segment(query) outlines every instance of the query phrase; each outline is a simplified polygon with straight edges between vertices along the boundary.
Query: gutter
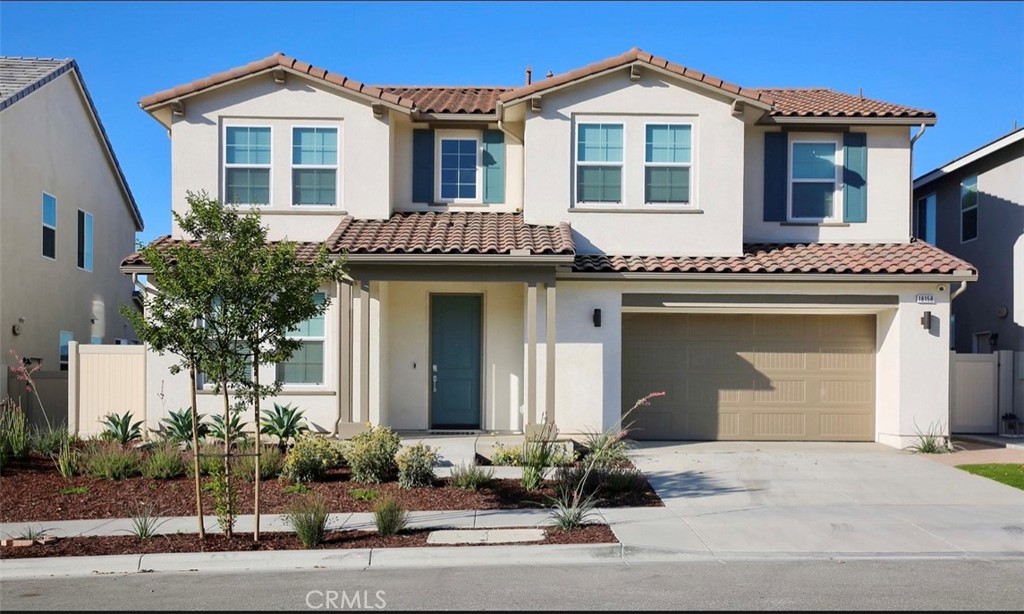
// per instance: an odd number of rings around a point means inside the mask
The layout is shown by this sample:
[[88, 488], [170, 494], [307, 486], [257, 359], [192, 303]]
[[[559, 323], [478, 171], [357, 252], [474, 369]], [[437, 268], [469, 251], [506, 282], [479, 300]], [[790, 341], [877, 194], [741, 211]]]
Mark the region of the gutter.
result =
[[936, 123], [936, 118], [908, 118], [886, 117], [852, 117], [814, 116], [802, 117], [774, 116], [766, 115], [763, 119], [758, 121], [756, 125], [828, 125], [832, 124], [841, 125], [933, 125]]
[[513, 254], [446, 254], [442, 253], [420, 254], [404, 254], [400, 253], [392, 254], [348, 254], [348, 262], [355, 264], [365, 263], [384, 264], [400, 263], [404, 264], [437, 265], [455, 264], [474, 265], [516, 264], [521, 265], [571, 265], [575, 259], [575, 254], [547, 254], [543, 255]]
[[832, 282], [853, 283], [886, 281], [906, 283], [911, 282], [960, 282], [964, 284], [978, 279], [977, 273], [957, 272], [942, 274], [898, 274], [884, 273], [880, 274], [866, 273], [844, 274], [774, 273], [689, 273], [677, 272], [673, 273], [655, 272], [567, 272], [557, 272], [556, 279], [563, 279], [602, 281], [625, 280], [648, 281], [673, 281], [677, 280], [750, 282], [763, 281], [796, 283], [805, 282]]
[[976, 281], [977, 277], [975, 274], [974, 279], [968, 280], [963, 280], [960, 284], [956, 291], [950, 295], [950, 304], [955, 299], [966, 291], [969, 281]]

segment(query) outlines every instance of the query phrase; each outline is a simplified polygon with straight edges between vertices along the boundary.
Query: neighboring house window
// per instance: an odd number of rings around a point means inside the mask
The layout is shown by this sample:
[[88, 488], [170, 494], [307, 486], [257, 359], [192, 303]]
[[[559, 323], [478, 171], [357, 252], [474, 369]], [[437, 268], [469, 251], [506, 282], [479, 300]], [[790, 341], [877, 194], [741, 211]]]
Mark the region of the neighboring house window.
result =
[[645, 203], [657, 203], [685, 204], [691, 201], [692, 127], [684, 124], [652, 124], [646, 126], [645, 157]]
[[337, 128], [306, 127], [295, 127], [293, 131], [292, 181], [293, 205], [311, 205], [332, 206], [337, 204], [338, 151]]
[[55, 197], [45, 192], [42, 195], [42, 256], [55, 260], [56, 231], [57, 223], [57, 201]]
[[226, 203], [245, 205], [267, 205], [270, 201], [271, 149], [271, 129], [267, 127], [231, 126], [226, 128], [225, 151], [224, 199]]
[[477, 137], [459, 136], [454, 134], [450, 136], [441, 135], [439, 139], [438, 190], [438, 202], [479, 202], [480, 164], [479, 156], [480, 142]]
[[[324, 361], [325, 319], [323, 314], [305, 321], [289, 333], [290, 337], [302, 340], [303, 344], [292, 356], [289, 360], [277, 364], [277, 381], [283, 384], [324, 384]], [[316, 293], [313, 300], [320, 305], [324, 304], [326, 298], [324, 293]]]
[[74, 340], [74, 336], [72, 332], [66, 331], [60, 331], [59, 336], [59, 369], [62, 371], [67, 371], [69, 362], [69, 343]]
[[931, 194], [927, 196], [919, 199], [915, 202], [913, 236], [923, 240], [931, 244], [935, 244], [936, 239], [935, 235], [936, 231], [936, 194]]
[[578, 126], [577, 135], [576, 182], [576, 203], [622, 202], [623, 130], [623, 124], [605, 124], [585, 123]]
[[77, 266], [83, 270], [91, 272], [93, 269], [93, 217], [91, 213], [78, 210], [78, 217], [77, 244]]
[[841, 149], [837, 141], [793, 141], [790, 152], [791, 170], [789, 196], [789, 219], [799, 221], [837, 220], [841, 208], [838, 172], [842, 166], [839, 158]]
[[103, 344], [103, 337], [101, 336], [91, 336], [90, 339], [90, 344], [96, 345]]
[[961, 231], [961, 242], [967, 242], [978, 238], [978, 195], [977, 176], [975, 175], [965, 179], [960, 185]]

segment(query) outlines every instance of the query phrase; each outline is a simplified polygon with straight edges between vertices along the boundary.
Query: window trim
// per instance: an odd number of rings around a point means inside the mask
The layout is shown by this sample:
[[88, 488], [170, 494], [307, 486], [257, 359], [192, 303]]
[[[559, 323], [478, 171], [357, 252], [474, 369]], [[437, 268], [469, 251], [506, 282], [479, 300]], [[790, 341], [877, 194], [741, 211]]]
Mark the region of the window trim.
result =
[[328, 305], [327, 310], [320, 316], [323, 321], [323, 336], [297, 336], [288, 335], [288, 338], [302, 341], [304, 346], [307, 341], [318, 341], [322, 344], [323, 352], [321, 379], [321, 383], [291, 382], [283, 382], [278, 379], [278, 369], [286, 362], [279, 362], [274, 365], [274, 382], [281, 384], [283, 390], [298, 389], [302, 390], [323, 389], [328, 386], [328, 362], [327, 341], [330, 332], [328, 312], [330, 308], [331, 295], [326, 290], [318, 290], [314, 292], [314, 297], [318, 294], [323, 295], [324, 303]]
[[[57, 238], [58, 206], [58, 200], [56, 196], [44, 190], [41, 193], [41, 210], [40, 208], [42, 227], [44, 229], [52, 229], [54, 236], [53, 244], [54, 248], [52, 257], [45, 254], [45, 242], [41, 247], [41, 253], [43, 258], [56, 262], [57, 244]], [[54, 205], [54, 225], [48, 225], [45, 220], [46, 216], [45, 214], [46, 198], [48, 196], [53, 199]]]
[[[273, 206], [274, 196], [274, 174], [273, 170], [274, 152], [274, 126], [270, 124], [247, 124], [224, 123], [222, 131], [221, 202], [230, 205], [235, 205], [241, 208], [267, 208]], [[265, 128], [270, 130], [270, 164], [240, 164], [227, 162], [227, 133], [229, 128]], [[266, 169], [268, 173], [268, 200], [267, 204], [249, 203], [230, 203], [227, 198], [227, 172], [229, 168], [234, 169]]]
[[[979, 174], [974, 174], [964, 177], [959, 183], [959, 223], [960, 231], [959, 236], [961, 244], [969, 243], [978, 239], [980, 232], [979, 224], [980, 220], [980, 190], [978, 184]], [[963, 191], [966, 180], [974, 178], [975, 204], [971, 207], [964, 210], [963, 205], [964, 194]], [[969, 239], [964, 240], [964, 214], [970, 211], [976, 211], [975, 220], [975, 236]]]
[[[573, 128], [572, 151], [573, 166], [572, 183], [572, 193], [573, 207], [598, 208], [614, 209], [623, 207], [626, 202], [627, 187], [626, 164], [628, 147], [627, 146], [628, 137], [625, 120], [606, 122], [600, 118], [581, 120], [577, 117]], [[579, 161], [579, 133], [581, 125], [596, 125], [620, 126], [622, 133], [622, 159], [617, 163]], [[620, 171], [620, 192], [618, 201], [584, 201], [579, 198], [579, 167], [612, 167], [617, 165]]]
[[[435, 164], [434, 179], [434, 203], [459, 205], [468, 204], [484, 204], [483, 195], [483, 134], [481, 130], [463, 129], [446, 129], [435, 131], [434, 155]], [[442, 198], [441, 194], [442, 190], [442, 143], [446, 140], [476, 140], [476, 196], [472, 198]]]
[[[827, 135], [807, 135], [789, 139], [787, 155], [787, 222], [824, 223], [842, 222], [844, 208], [842, 175], [845, 161], [843, 155], [843, 144], [841, 136]], [[825, 183], [824, 179], [794, 179], [794, 149], [797, 144], [835, 144], [834, 175], [833, 208], [831, 216], [821, 217], [798, 217], [793, 215], [793, 183]]]
[[[696, 130], [695, 123], [691, 121], [644, 121], [643, 128], [644, 149], [643, 154], [644, 184], [643, 189], [643, 206], [652, 208], [681, 209], [696, 209], [696, 175], [695, 170], [697, 154], [696, 140]], [[688, 126], [690, 130], [690, 162], [686, 163], [648, 162], [646, 153], [647, 141], [647, 131], [649, 126]], [[648, 167], [657, 167], [686, 168], [690, 169], [689, 184], [689, 200], [685, 202], [652, 202], [648, 200], [646, 175]]]
[[[65, 371], [69, 370], [70, 354], [70, 343], [75, 340], [73, 331], [59, 330], [58, 355], [59, 371]], [[61, 355], [61, 350], [64, 345], [63, 340], [65, 335], [69, 336], [67, 344], [68, 349], [66, 357]]]
[[[86, 240], [84, 227], [88, 229], [88, 241], [84, 247], [76, 245], [76, 248], [82, 247], [82, 250], [76, 249], [76, 265], [78, 269], [88, 272], [93, 272], [94, 268], [94, 260], [95, 230], [94, 217], [92, 213], [81, 209], [77, 209], [76, 219], [76, 223], [86, 220], [85, 226], [82, 228], [76, 228], [76, 243], [79, 241], [85, 242]], [[78, 256], [79, 250], [82, 255], [82, 259], [79, 263]]]
[[[336, 125], [322, 125], [294, 124], [290, 126], [291, 132], [289, 154], [289, 183], [290, 187], [289, 194], [290, 207], [303, 210], [314, 209], [335, 210], [341, 207], [341, 175], [340, 171], [341, 163], [341, 131]], [[336, 137], [336, 161], [334, 165], [294, 164], [295, 129], [313, 129], [334, 130]], [[295, 188], [294, 173], [296, 169], [335, 170], [335, 204], [331, 205], [319, 204], [299, 204], [294, 202], [294, 192]]]
[[[912, 233], [916, 238], [921, 239], [930, 244], [935, 245], [937, 238], [936, 218], [937, 212], [937, 196], [935, 192], [932, 192], [916, 199], [915, 203]], [[919, 222], [920, 220], [922, 207], [924, 208], [925, 228], [922, 234]], [[930, 200], [931, 206], [927, 206]]]

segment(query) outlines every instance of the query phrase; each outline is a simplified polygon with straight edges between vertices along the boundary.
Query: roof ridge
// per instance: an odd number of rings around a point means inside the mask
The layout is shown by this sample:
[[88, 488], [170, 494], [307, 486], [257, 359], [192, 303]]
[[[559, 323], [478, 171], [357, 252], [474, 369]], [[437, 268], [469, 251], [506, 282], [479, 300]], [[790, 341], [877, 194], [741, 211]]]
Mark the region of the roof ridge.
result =
[[394, 85], [384, 85], [376, 84], [372, 86], [383, 89], [497, 89], [510, 90], [515, 89], [519, 86], [510, 86], [504, 85], [500, 86], [484, 85]]

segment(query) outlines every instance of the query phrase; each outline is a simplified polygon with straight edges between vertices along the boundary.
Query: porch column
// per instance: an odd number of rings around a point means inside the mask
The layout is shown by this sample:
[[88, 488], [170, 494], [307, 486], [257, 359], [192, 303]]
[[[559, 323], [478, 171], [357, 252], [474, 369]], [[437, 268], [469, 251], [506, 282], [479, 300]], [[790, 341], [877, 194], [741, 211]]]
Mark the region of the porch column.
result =
[[538, 396], [537, 383], [537, 362], [536, 358], [537, 346], [537, 323], [538, 295], [536, 282], [528, 282], [526, 301], [526, 326], [527, 346], [526, 351], [527, 365], [525, 394], [527, 409], [523, 428], [536, 424], [536, 413]]
[[363, 424], [369, 420], [369, 371], [370, 359], [369, 355], [370, 301], [369, 289], [370, 283], [366, 280], [361, 280], [357, 291], [359, 304], [358, 341], [359, 347], [358, 360], [354, 366], [353, 373], [358, 382], [358, 397], [359, 419]]
[[555, 424], [555, 362], [556, 338], [556, 291], [555, 282], [546, 283], [546, 304], [545, 308], [546, 320], [545, 343], [546, 347], [545, 400], [545, 424]]
[[338, 336], [337, 367], [338, 377], [338, 423], [336, 427], [340, 435], [341, 425], [352, 423], [353, 419], [352, 404], [352, 322], [351, 318], [352, 304], [352, 285], [342, 282], [338, 286]]

